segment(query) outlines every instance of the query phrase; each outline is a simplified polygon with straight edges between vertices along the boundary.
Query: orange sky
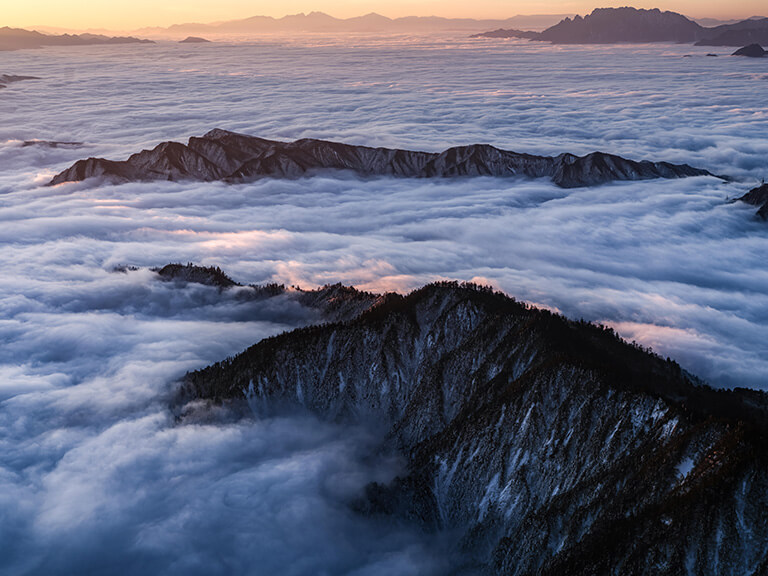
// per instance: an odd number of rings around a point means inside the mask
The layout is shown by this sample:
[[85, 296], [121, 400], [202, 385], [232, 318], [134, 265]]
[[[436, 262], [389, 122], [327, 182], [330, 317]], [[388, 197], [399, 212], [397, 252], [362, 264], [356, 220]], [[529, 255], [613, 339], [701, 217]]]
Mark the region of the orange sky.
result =
[[475, 0], [469, 3], [464, 0], [289, 0], [274, 2], [246, 0], [6, 0], [0, 14], [0, 25], [26, 27], [37, 25], [68, 27], [73, 29], [106, 28], [117, 30], [129, 30], [145, 26], [166, 26], [174, 23], [223, 21], [257, 15], [282, 16], [287, 14], [317, 10], [339, 17], [357, 16], [374, 11], [390, 17], [409, 15], [435, 15], [451, 17], [504, 18], [519, 14], [574, 13], [586, 14], [596, 7], [631, 5], [640, 8], [658, 8], [676, 11], [696, 17], [740, 18], [768, 12], [765, 0], [743, 0], [727, 2], [722, 0], [678, 0], [605, 2], [598, 0]]

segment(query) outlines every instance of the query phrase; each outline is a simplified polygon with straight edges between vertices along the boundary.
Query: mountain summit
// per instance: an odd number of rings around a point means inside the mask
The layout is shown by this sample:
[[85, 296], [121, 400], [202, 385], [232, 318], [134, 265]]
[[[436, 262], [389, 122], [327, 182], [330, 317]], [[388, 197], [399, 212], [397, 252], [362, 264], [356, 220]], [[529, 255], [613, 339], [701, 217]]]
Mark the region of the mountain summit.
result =
[[594, 44], [628, 42], [674, 42], [685, 43], [694, 42], [704, 36], [704, 28], [680, 14], [667, 11], [663, 12], [658, 9], [646, 10], [627, 7], [623, 8], [601, 8], [584, 17], [577, 16], [572, 19], [567, 18], [541, 33], [536, 39], [560, 44], [579, 43]]

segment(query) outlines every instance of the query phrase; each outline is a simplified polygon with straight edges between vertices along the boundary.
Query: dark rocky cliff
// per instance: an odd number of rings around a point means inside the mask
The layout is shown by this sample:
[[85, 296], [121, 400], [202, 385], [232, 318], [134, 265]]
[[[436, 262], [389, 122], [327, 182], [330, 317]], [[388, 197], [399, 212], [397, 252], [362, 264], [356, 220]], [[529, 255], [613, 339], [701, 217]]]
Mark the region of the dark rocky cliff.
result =
[[180, 385], [179, 400], [247, 403], [257, 415], [280, 406], [307, 409], [328, 419], [363, 421], [387, 429], [387, 442], [409, 457], [409, 473], [388, 485], [371, 485], [357, 509], [363, 513], [404, 515], [434, 529], [459, 530], [466, 553], [493, 573], [505, 574], [590, 575], [615, 574], [764, 574], [768, 549], [768, 455], [766, 441], [768, 402], [764, 394], [745, 390], [717, 391], [702, 385], [673, 362], [622, 341], [610, 330], [534, 309], [480, 287], [444, 283], [425, 287], [405, 297], [390, 295], [352, 321], [299, 330], [262, 341], [236, 357], [188, 375]]
[[631, 161], [614, 155], [597, 152], [580, 157], [563, 153], [555, 157], [537, 156], [507, 151], [483, 144], [451, 148], [441, 153], [435, 153], [360, 146], [310, 139], [286, 143], [214, 129], [201, 137], [191, 137], [187, 145], [175, 142], [165, 142], [152, 149], [133, 154], [126, 162], [92, 158], [79, 161], [53, 178], [50, 185], [99, 177], [118, 182], [152, 180], [160, 180], [243, 181], [262, 177], [283, 178], [297, 178], [320, 171], [347, 170], [364, 177], [387, 176], [418, 178], [436, 178], [474, 176], [549, 178], [558, 185], [566, 188], [594, 185], [619, 180], [638, 180], [709, 175], [706, 170], [663, 162]]

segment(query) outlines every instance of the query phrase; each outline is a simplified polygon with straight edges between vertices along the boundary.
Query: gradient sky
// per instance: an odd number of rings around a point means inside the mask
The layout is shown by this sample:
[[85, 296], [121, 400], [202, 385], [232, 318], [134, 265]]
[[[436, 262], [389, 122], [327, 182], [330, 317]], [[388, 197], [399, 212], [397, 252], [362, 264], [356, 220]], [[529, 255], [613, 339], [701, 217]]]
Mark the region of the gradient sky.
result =
[[592, 0], [476, 0], [471, 3], [455, 0], [285, 0], [278, 2], [243, 0], [122, 0], [19, 0], [6, 2], [0, 15], [0, 25], [27, 27], [36, 25], [57, 26], [79, 29], [103, 27], [118, 30], [127, 30], [147, 26], [165, 26], [176, 23], [191, 22], [207, 22], [236, 19], [256, 15], [282, 16], [286, 14], [318, 10], [340, 17], [358, 16], [373, 11], [392, 17], [408, 15], [437, 15], [451, 17], [504, 18], [519, 14], [574, 13], [584, 14], [597, 7], [630, 5], [641, 8], [658, 8], [675, 11], [696, 17], [741, 18], [767, 12], [764, 0], [741, 0], [734, 2], [719, 0], [676, 0], [607, 2]]

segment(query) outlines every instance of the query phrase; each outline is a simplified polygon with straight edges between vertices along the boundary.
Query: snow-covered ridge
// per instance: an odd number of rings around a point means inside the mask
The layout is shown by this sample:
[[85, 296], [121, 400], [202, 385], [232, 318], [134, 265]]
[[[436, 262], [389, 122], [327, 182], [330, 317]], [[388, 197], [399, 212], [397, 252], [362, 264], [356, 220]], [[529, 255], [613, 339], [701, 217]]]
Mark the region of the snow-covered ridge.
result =
[[458, 529], [464, 533], [463, 543], [471, 558], [501, 574], [566, 574], [653, 573], [744, 574], [765, 566], [768, 549], [768, 527], [763, 519], [768, 483], [764, 437], [768, 402], [764, 394], [745, 390], [717, 391], [696, 383], [675, 363], [623, 342], [609, 330], [535, 309], [476, 286], [445, 283], [428, 286], [405, 297], [391, 295], [352, 321], [299, 330], [263, 341], [238, 356], [186, 376], [180, 388], [180, 399], [245, 402], [257, 413], [281, 406], [299, 406], [330, 419], [362, 421], [386, 428], [388, 441], [409, 456], [410, 474], [387, 486], [373, 485], [359, 508], [369, 514], [402, 514], [439, 529]]

